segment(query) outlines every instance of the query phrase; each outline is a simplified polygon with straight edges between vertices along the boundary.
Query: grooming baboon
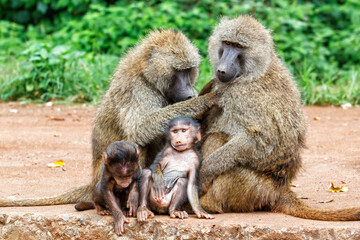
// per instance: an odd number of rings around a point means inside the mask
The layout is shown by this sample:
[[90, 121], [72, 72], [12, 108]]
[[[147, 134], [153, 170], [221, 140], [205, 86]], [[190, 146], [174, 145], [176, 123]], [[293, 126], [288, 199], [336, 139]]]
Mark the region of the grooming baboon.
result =
[[360, 220], [360, 208], [354, 208], [335, 210], [321, 210], [310, 208], [300, 201], [290, 189], [290, 184], [301, 166], [300, 150], [305, 146], [305, 122], [301, 104], [300, 95], [289, 72], [276, 54], [270, 31], [252, 17], [248, 16], [241, 16], [231, 20], [223, 18], [210, 37], [208, 50], [211, 63], [215, 70], [215, 78], [205, 87], [200, 95], [207, 92], [216, 91], [219, 96], [218, 105], [212, 108], [206, 115], [203, 122], [203, 130], [205, 140], [202, 146], [203, 161], [201, 166], [199, 182], [206, 194], [200, 198], [201, 206], [206, 210], [212, 212], [246, 212], [256, 210], [269, 210], [304, 218], [312, 219], [338, 221], [343, 220]]
[[204, 96], [193, 98], [196, 94], [193, 84], [197, 78], [200, 56], [197, 49], [184, 34], [178, 31], [166, 30], [152, 32], [138, 45], [127, 53], [118, 65], [109, 88], [103, 98], [95, 117], [92, 139], [93, 170], [92, 183], [67, 192], [58, 196], [38, 199], [24, 199], [16, 200], [0, 199], [0, 206], [16, 206], [49, 205], [71, 203], [90, 200], [96, 184], [99, 181], [102, 163], [101, 156], [109, 144], [115, 141], [128, 141], [137, 145], [140, 151], [139, 161], [142, 167], [148, 166], [152, 163], [157, 152], [161, 150], [163, 133], [169, 121], [177, 116], [182, 115], [198, 119], [215, 103], [215, 94], [211, 93]]

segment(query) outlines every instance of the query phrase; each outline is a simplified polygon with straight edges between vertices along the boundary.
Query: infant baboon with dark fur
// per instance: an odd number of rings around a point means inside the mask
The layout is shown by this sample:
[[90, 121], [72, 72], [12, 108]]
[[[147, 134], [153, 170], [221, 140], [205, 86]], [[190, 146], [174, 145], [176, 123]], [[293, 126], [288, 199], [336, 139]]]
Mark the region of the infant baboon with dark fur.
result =
[[208, 50], [211, 63], [215, 70], [215, 78], [203, 89], [201, 94], [214, 91], [219, 95], [218, 106], [213, 107], [204, 119], [202, 126], [205, 140], [202, 149], [203, 160], [200, 171], [199, 182], [206, 194], [200, 198], [201, 206], [206, 210], [212, 212], [245, 212], [257, 210], [269, 210], [309, 219], [337, 221], [346, 220], [360, 220], [360, 208], [355, 208], [335, 210], [321, 210], [310, 208], [300, 201], [290, 189], [290, 184], [301, 166], [300, 150], [305, 146], [305, 122], [299, 92], [289, 72], [276, 54], [270, 31], [251, 16], [240, 16], [231, 20], [223, 18], [210, 37]]
[[138, 163], [138, 152], [135, 146], [129, 142], [121, 141], [113, 142], [102, 155], [103, 163], [101, 177], [95, 188], [92, 202], [78, 202], [75, 207], [79, 211], [87, 210], [96, 208], [98, 215], [113, 215], [115, 223], [114, 229], [116, 234], [120, 235], [124, 233], [124, 223], [128, 221], [123, 214], [123, 210], [127, 211], [129, 216], [136, 216], [136, 213], [138, 205], [138, 181], [141, 175], [141, 168]]
[[204, 112], [208, 110], [215, 102], [215, 94], [211, 93], [200, 97], [192, 98], [197, 95], [193, 85], [197, 78], [200, 61], [200, 56], [197, 49], [181, 31], [165, 30], [152, 32], [138, 45], [128, 52], [120, 62], [115, 72], [109, 88], [104, 96], [95, 116], [94, 127], [92, 137], [93, 174], [91, 183], [54, 197], [33, 199], [22, 199], [18, 200], [0, 199], [0, 206], [18, 206], [47, 205], [73, 203], [80, 201], [89, 201], [100, 177], [102, 162], [101, 155], [110, 143], [118, 140], [131, 142], [137, 145], [139, 152], [139, 160], [142, 167], [149, 166], [163, 146], [163, 133], [169, 121], [177, 116], [182, 115], [197, 119], [201, 118]]
[[195, 214], [200, 218], [212, 219], [213, 217], [202, 209], [199, 203], [197, 177], [198, 170], [200, 166], [201, 156], [195, 148], [195, 143], [201, 140], [200, 125], [190, 118], [180, 116], [172, 120], [169, 124], [167, 130], [165, 131], [166, 135], [167, 143], [163, 149], [157, 156], [154, 162], [149, 169], [144, 169], [140, 184], [140, 196], [137, 217], [139, 221], [144, 221], [149, 217], [155, 216], [147, 207], [160, 213], [169, 213], [170, 217], [175, 218], [177, 217], [183, 219], [188, 217], [187, 212], [181, 209], [182, 205], [188, 200]]

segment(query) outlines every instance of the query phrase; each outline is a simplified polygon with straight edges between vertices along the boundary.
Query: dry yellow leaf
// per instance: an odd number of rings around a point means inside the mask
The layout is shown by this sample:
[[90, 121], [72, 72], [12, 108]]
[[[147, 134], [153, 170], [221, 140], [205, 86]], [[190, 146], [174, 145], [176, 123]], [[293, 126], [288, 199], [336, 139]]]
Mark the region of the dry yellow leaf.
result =
[[334, 185], [332, 181], [329, 187], [329, 190], [332, 192], [346, 192], [348, 191], [348, 187], [341, 186], [339, 187], [334, 187]]
[[62, 167], [65, 165], [64, 161], [63, 160], [59, 160], [53, 163], [48, 163], [47, 166], [51, 168]]

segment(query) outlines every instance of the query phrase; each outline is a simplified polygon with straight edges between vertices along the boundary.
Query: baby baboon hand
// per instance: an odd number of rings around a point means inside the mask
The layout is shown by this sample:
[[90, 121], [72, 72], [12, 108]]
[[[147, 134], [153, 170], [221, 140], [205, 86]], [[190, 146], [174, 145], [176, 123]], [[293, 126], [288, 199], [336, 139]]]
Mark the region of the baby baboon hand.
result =
[[170, 217], [173, 218], [178, 218], [183, 219], [188, 218], [188, 213], [185, 211], [181, 211], [173, 210], [175, 211], [170, 211]]
[[124, 232], [124, 223], [129, 223], [129, 222], [122, 213], [120, 214], [116, 214], [114, 215], [115, 225], [114, 229], [116, 234], [118, 235], [122, 235]]
[[127, 216], [132, 217], [136, 217], [137, 210], [138, 204], [137, 202], [135, 203], [131, 201], [128, 201], [127, 204], [127, 208], [129, 209], [127, 213]]
[[154, 196], [155, 200], [160, 200], [164, 198], [165, 194], [165, 187], [164, 183], [163, 176], [162, 174], [155, 173], [154, 172], [152, 176], [153, 178], [153, 186]]
[[138, 206], [138, 192], [131, 191], [129, 195], [128, 201], [127, 202], [127, 206], [126, 206], [129, 210], [128, 212], [128, 216], [132, 217], [136, 217], [136, 214]]
[[143, 222], [145, 221], [150, 217], [154, 217], [154, 213], [150, 211], [150, 210], [145, 207], [139, 207], [137, 211], [137, 219], [139, 222]]
[[101, 210], [97, 212], [99, 215], [103, 216], [107, 215], [111, 215], [111, 212], [109, 210], [105, 209], [103, 210]]
[[199, 211], [195, 211], [196, 216], [199, 218], [214, 219], [214, 217], [203, 210], [197, 210]]

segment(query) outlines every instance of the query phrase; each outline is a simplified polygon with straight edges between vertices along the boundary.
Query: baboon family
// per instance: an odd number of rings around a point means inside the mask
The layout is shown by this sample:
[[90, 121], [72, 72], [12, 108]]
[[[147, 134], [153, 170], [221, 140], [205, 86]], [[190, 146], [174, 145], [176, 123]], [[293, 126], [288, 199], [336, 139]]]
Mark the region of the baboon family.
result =
[[104, 96], [95, 116], [92, 138], [93, 172], [92, 182], [88, 184], [54, 197], [33, 199], [8, 200], [0, 199], [0, 206], [16, 206], [47, 205], [73, 203], [92, 200], [96, 185], [99, 181], [103, 164], [102, 155], [110, 144], [116, 141], [127, 141], [137, 145], [139, 163], [142, 168], [149, 167], [166, 143], [163, 134], [169, 122], [180, 115], [196, 119], [201, 123], [202, 140], [199, 147], [202, 159], [199, 175], [200, 204], [205, 211], [213, 213], [232, 212], [247, 212], [257, 210], [264, 210], [283, 213], [303, 218], [331, 221], [341, 221], [360, 220], [360, 207], [332, 210], [322, 210], [310, 208], [297, 198], [290, 188], [290, 184], [301, 167], [301, 151], [305, 146], [305, 120], [298, 89], [288, 70], [279, 58], [275, 50], [271, 32], [251, 16], [240, 16], [233, 19], [223, 18], [215, 28], [209, 39], [208, 54], [214, 71], [214, 77], [203, 89], [198, 97], [193, 87], [199, 73], [200, 56], [197, 49], [181, 31], [165, 30], [153, 31], [136, 46], [126, 54], [117, 67], [108, 90]]

